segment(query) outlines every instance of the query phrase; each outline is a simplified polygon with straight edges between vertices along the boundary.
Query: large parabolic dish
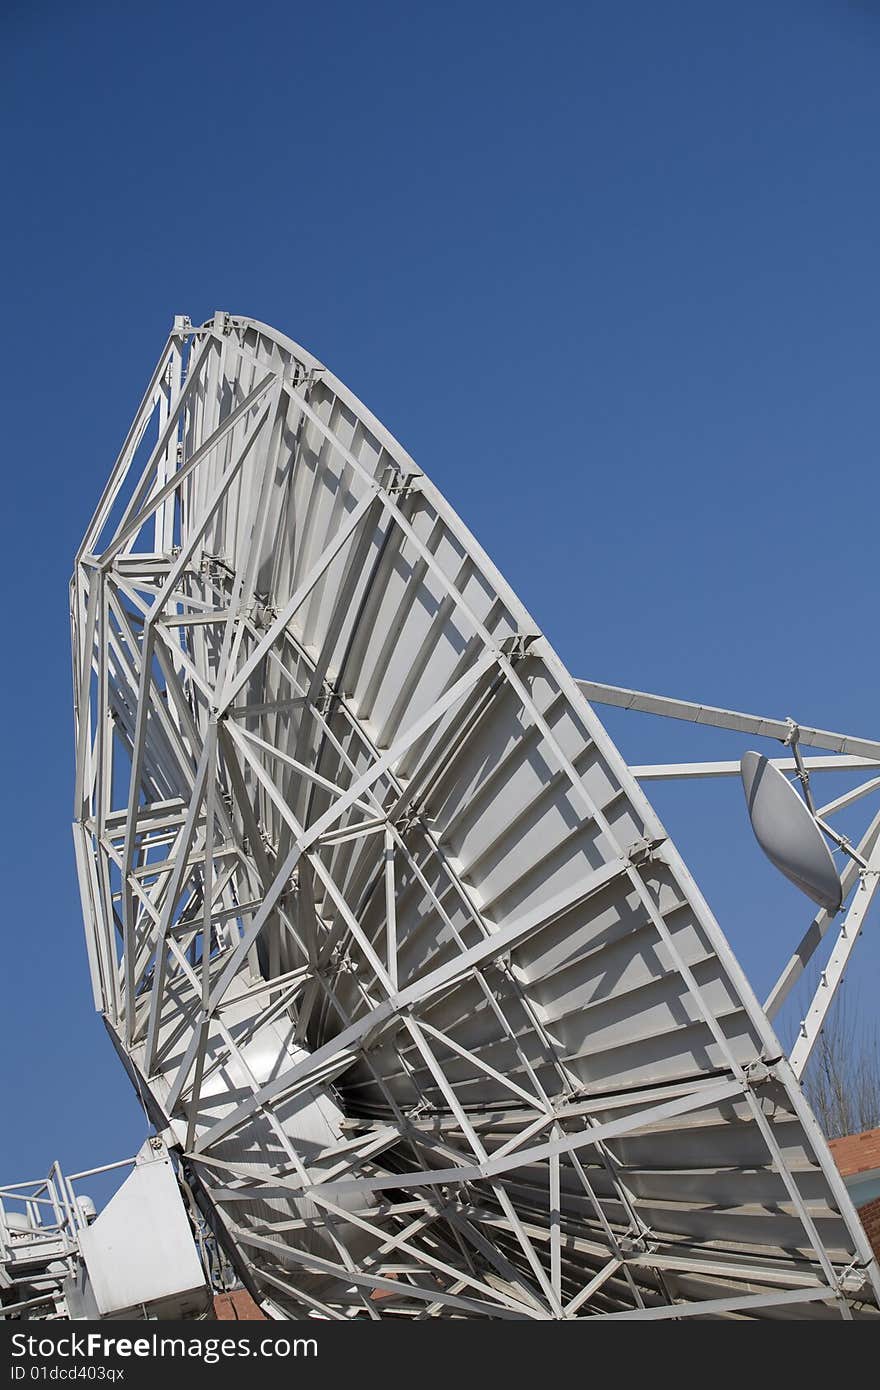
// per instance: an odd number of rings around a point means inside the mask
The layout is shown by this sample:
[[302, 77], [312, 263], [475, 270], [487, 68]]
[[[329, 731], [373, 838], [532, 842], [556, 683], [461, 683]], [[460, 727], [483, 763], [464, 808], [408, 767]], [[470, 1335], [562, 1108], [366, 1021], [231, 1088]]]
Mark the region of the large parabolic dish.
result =
[[72, 590], [77, 748], [75, 843], [95, 1001], [129, 1073], [252, 1290], [282, 1317], [317, 1312], [330, 1317], [853, 1316], [876, 1314], [880, 1280], [866, 1237], [774, 1030], [668, 835], [578, 684], [437, 488], [342, 383], [293, 341], [256, 322], [220, 313], [200, 328], [177, 319], [77, 558]]

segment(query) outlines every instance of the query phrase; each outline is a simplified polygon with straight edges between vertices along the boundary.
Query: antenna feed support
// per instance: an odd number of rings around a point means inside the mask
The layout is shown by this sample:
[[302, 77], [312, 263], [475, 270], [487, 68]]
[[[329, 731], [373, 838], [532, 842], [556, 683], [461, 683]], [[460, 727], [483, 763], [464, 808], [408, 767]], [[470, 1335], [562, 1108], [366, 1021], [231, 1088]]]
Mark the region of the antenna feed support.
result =
[[804, 798], [811, 814], [816, 818], [816, 808], [810, 787], [810, 776], [803, 759], [799, 746], [800, 732], [800, 727], [790, 716], [785, 719], [789, 730], [787, 737], [783, 741], [784, 745], [790, 747], [796, 764], [796, 774], [803, 791]]

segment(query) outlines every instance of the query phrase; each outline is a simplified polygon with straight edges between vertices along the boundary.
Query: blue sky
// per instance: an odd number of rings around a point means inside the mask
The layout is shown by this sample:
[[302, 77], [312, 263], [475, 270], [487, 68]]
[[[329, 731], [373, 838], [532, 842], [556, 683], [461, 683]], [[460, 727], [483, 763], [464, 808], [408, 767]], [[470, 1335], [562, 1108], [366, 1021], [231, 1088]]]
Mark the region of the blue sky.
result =
[[[75, 549], [175, 312], [202, 319], [219, 307], [268, 321], [318, 354], [385, 422], [450, 498], [577, 675], [877, 735], [878, 662], [871, 618], [876, 590], [880, 184], [880, 4], [825, 0], [518, 3], [155, 3], [148, 6], [6, 2], [1, 20], [3, 165], [5, 570], [7, 577], [2, 824], [5, 954], [0, 1021], [0, 1182], [39, 1175], [57, 1155], [70, 1170], [133, 1153], [147, 1129], [91, 1004], [71, 846], [72, 762], [67, 585]], [[725, 781], [655, 797], [759, 992], [766, 990], [809, 919], [809, 905], [762, 860], [746, 829], [739, 785]], [[633, 761], [740, 756], [741, 740], [614, 714], [607, 722]], [[858, 996], [868, 1010], [880, 984], [878, 925], [872, 919], [859, 953]]]

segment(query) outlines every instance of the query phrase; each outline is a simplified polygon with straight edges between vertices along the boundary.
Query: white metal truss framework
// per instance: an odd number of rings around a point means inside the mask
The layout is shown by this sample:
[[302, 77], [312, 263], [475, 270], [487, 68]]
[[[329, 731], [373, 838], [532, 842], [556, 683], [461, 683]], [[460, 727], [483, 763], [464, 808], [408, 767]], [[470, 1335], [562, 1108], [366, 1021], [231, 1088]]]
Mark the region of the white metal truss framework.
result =
[[[261, 324], [220, 313], [200, 328], [177, 319], [78, 555], [72, 589], [77, 757], [75, 840], [94, 996], [133, 1082], [172, 1143], [253, 1290], [280, 1315], [516, 1318], [871, 1315], [880, 1287], [869, 1245], [792, 1069], [719, 928], [656, 815], [579, 687], [473, 538], [423, 473], [353, 395], [305, 350]], [[874, 883], [879, 821], [867, 834], [847, 885]], [[802, 739], [873, 766], [880, 746], [825, 742], [802, 730]], [[769, 1003], [790, 986], [798, 956]]]
[[56, 1160], [46, 1178], [0, 1186], [0, 1320], [44, 1320], [67, 1319], [69, 1314], [65, 1285], [74, 1280], [82, 1260], [79, 1237], [87, 1227], [95, 1209], [89, 1199], [77, 1194], [74, 1184], [110, 1171], [133, 1167], [136, 1159], [126, 1159], [70, 1175], [64, 1173]]

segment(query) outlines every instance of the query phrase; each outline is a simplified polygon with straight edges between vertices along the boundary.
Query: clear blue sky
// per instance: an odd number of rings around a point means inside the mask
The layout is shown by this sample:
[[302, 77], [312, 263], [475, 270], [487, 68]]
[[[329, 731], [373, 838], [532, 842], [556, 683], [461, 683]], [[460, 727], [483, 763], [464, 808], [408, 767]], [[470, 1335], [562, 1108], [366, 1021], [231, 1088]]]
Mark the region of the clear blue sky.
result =
[[[576, 674], [877, 735], [876, 634], [880, 158], [880, 4], [826, 0], [416, 4], [160, 3], [7, 3], [1, 20], [3, 171], [5, 557], [2, 834], [5, 955], [0, 1016], [0, 1182], [41, 1174], [56, 1155], [71, 1169], [133, 1153], [145, 1124], [91, 1006], [71, 846], [72, 760], [67, 582], [77, 544], [175, 312], [202, 319], [219, 307], [268, 321], [316, 352], [376, 412], [449, 496]], [[741, 792], [733, 781], [656, 798], [758, 990], [765, 990], [809, 919], [809, 905], [762, 860], [745, 830]], [[741, 741], [617, 716], [608, 722], [633, 760], [740, 755]], [[879, 926], [873, 921], [861, 949], [860, 990], [870, 1006], [880, 986]]]

